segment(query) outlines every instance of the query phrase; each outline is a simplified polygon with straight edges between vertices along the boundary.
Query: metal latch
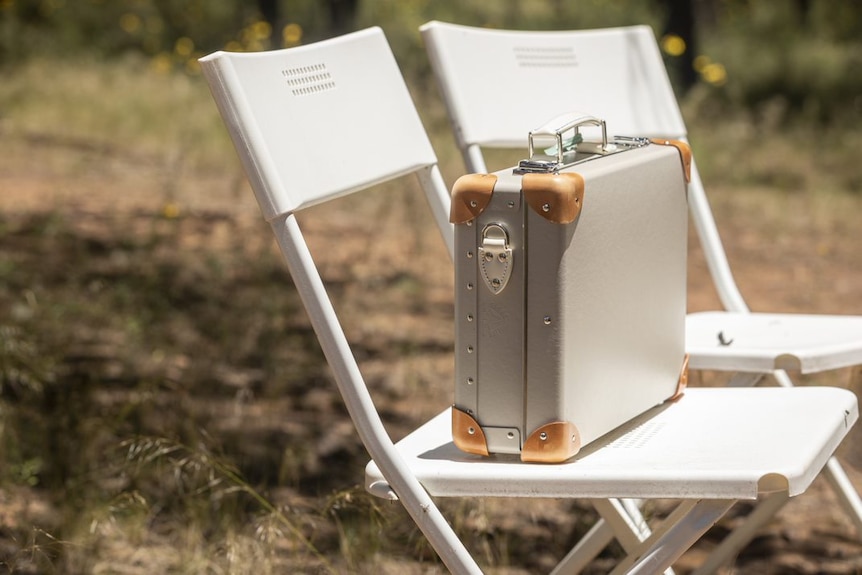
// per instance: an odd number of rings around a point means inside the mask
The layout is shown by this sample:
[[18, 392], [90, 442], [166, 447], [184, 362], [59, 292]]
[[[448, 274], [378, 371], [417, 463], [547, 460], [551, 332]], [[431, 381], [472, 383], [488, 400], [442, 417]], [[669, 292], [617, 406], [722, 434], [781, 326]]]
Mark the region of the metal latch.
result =
[[512, 267], [513, 252], [510, 246], [507, 232], [500, 224], [487, 224], [483, 230], [482, 235], [482, 242], [479, 247], [480, 265], [482, 276], [486, 285], [494, 294], [498, 294], [505, 288], [510, 276]]

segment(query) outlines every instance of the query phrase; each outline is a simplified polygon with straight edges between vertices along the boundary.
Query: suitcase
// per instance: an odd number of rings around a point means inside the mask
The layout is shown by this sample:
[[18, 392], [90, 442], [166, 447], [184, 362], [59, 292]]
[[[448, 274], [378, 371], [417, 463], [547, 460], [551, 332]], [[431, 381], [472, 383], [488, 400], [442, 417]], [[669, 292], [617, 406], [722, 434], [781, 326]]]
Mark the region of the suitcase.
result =
[[[456, 374], [452, 428], [454, 443], [463, 451], [476, 454], [519, 454], [523, 461], [551, 463], [568, 460], [587, 444], [656, 405], [681, 396], [688, 376], [685, 343], [687, 221], [687, 189], [692, 154], [684, 142], [617, 137], [609, 142], [603, 120], [569, 113], [528, 134], [529, 157], [516, 167], [489, 174], [464, 175], [453, 186], [450, 219], [455, 226]], [[584, 141], [582, 128], [596, 132], [600, 128], [601, 140]], [[543, 153], [535, 148], [544, 141], [553, 145]]]

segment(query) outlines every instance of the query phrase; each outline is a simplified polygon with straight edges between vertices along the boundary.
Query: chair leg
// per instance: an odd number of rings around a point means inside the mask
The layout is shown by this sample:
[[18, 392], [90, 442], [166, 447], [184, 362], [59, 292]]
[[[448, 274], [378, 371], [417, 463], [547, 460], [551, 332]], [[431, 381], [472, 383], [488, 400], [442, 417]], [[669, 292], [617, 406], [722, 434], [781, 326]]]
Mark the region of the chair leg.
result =
[[643, 575], [658, 573], [666, 570], [708, 530], [736, 502], [733, 500], [685, 500], [674, 510], [639, 548], [619, 563], [611, 575], [620, 575], [624, 573]]
[[[603, 519], [609, 523], [616, 538], [628, 556], [635, 557], [644, 547], [644, 542], [650, 540], [653, 534], [642, 514], [636, 500], [630, 499], [611, 499], [609, 500], [594, 500], [592, 503]], [[675, 575], [669, 564], [664, 569], [665, 575]]]
[[735, 372], [727, 383], [727, 387], [754, 387], [765, 375], [761, 373]]
[[[855, 526], [858, 538], [862, 539], [862, 499], [850, 480], [838, 459], [832, 455], [823, 470], [823, 474], [829, 482], [845, 511]], [[793, 387], [794, 383], [786, 371], [778, 370], [772, 373], [779, 385], [783, 387]]]
[[619, 499], [620, 503], [623, 509], [631, 519], [633, 524], [636, 528], [638, 534], [641, 541], [650, 536], [651, 532], [650, 528], [642, 513], [641, 508], [643, 501], [639, 499]]
[[616, 539], [627, 553], [631, 553], [637, 550], [643, 541], [651, 535], [649, 528], [638, 511], [639, 520], [632, 517], [620, 499], [609, 499], [607, 500], [595, 500], [591, 502], [603, 519], [609, 524]]
[[705, 561], [691, 575], [705, 575], [714, 573], [734, 557], [747, 545], [760, 529], [766, 523], [772, 518], [789, 499], [788, 493], [780, 492], [770, 495], [758, 503], [754, 510], [745, 517], [742, 524], [731, 532], [709, 555]]
[[550, 575], [569, 575], [580, 573], [613, 539], [614, 533], [609, 523], [600, 518], [590, 530], [569, 552], [552, 571]]
[[359, 435], [363, 443], [409, 514], [450, 571], [459, 575], [479, 575], [482, 571], [428, 494], [406, 465], [392, 442], [378, 413], [329, 299], [317, 294], [325, 294], [325, 289], [293, 213], [284, 217], [274, 219], [271, 224], [292, 276], [305, 279], [295, 284], [317, 335], [326, 358], [335, 375], [336, 383]]
[[[640, 509], [640, 500], [632, 499], [614, 499], [609, 501], [599, 500], [592, 502], [602, 516], [593, 527], [560, 562], [550, 575], [559, 575], [579, 573], [606, 547], [615, 536], [627, 551], [635, 549], [640, 543], [651, 535], [651, 531]], [[665, 575], [673, 575], [673, 571], [669, 569]]]
[[858, 537], [862, 538], [862, 500], [846, 473], [838, 459], [833, 456], [828, 461], [823, 471], [824, 475], [829, 482], [856, 529]]

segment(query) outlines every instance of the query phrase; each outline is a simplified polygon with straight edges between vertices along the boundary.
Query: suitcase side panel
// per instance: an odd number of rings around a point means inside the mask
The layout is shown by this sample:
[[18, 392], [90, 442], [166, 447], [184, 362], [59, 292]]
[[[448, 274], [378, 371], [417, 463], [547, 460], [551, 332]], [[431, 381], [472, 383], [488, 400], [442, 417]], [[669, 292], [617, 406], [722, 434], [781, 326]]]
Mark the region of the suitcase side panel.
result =
[[[520, 453], [524, 414], [524, 344], [525, 260], [523, 250], [523, 208], [519, 188], [508, 190], [498, 185], [484, 210], [473, 220], [456, 226], [456, 372], [455, 407], [465, 412], [478, 422], [486, 438], [488, 451], [499, 453]], [[497, 225], [506, 230], [513, 255], [509, 279], [504, 289], [495, 294], [480, 271], [480, 248], [484, 229], [490, 225]]]
[[[661, 146], [648, 146], [578, 166], [587, 184], [582, 211], [555, 277], [564, 290], [561, 313], [565, 328], [560, 342], [566, 419], [576, 424], [586, 444], [655, 405], [675, 395], [685, 354], [687, 215], [686, 189], [677, 149]], [[528, 418], [531, 422], [540, 417], [529, 408]], [[531, 297], [527, 307], [535, 305]]]
[[550, 221], [534, 210], [528, 210], [526, 219], [529, 256], [527, 263], [528, 295], [525, 323], [527, 344], [525, 425], [526, 433], [522, 456], [525, 461], [550, 462], [564, 461], [577, 453], [582, 443], [582, 436], [577, 422], [568, 411], [566, 402], [567, 386], [564, 364], [566, 330], [577, 329], [577, 326], [567, 324], [563, 315], [566, 293], [560, 283], [559, 270], [576, 228], [576, 222], [561, 224]]
[[[476, 293], [478, 278], [477, 268], [474, 264], [475, 252], [475, 224], [471, 222], [455, 226], [455, 319], [455, 378], [454, 403], [456, 408], [475, 418], [478, 411], [478, 396], [476, 382], [478, 377], [477, 348], [478, 321], [476, 307]], [[453, 429], [457, 440], [460, 433], [467, 434], [467, 430]]]
[[576, 229], [576, 223], [562, 225], [548, 221], [533, 210], [527, 212], [527, 236], [529, 244], [529, 255], [527, 263], [528, 289], [528, 299], [525, 323], [527, 338], [526, 385], [526, 417], [525, 424], [527, 436], [542, 426], [555, 421], [572, 421], [566, 409], [564, 361], [566, 330], [579, 329], [576, 325], [568, 325], [563, 315], [566, 294], [562, 286], [559, 271]]

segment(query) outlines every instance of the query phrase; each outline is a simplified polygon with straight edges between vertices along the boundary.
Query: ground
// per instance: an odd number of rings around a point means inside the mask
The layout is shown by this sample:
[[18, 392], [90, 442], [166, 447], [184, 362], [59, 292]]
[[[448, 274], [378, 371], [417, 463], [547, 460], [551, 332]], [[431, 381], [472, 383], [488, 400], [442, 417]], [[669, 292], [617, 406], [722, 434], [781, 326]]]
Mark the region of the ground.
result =
[[[335, 284], [333, 296], [349, 336], [362, 342], [356, 353], [392, 435], [397, 437], [450, 402], [452, 311], [450, 264], [422, 200], [416, 198], [412, 181], [372, 193], [367, 202], [344, 199], [335, 210], [315, 208], [301, 219], [325, 278]], [[239, 249], [250, 257], [276, 253], [267, 228], [237, 165], [211, 171], [177, 169], [169, 172], [163, 162], [68, 142], [30, 138], [7, 147], [0, 162], [0, 210], [8, 232], [38, 213], [59, 214], [74, 237], [111, 246], [118, 236], [135, 237], [170, 227], [171, 241], [164, 249], [188, 254], [187, 264], [199, 255]], [[721, 181], [708, 190], [736, 277], [753, 310], [772, 311], [862, 314], [862, 230], [857, 221], [862, 197], [858, 192], [790, 192], [765, 183], [740, 187]], [[323, 369], [307, 384], [279, 398], [268, 392], [259, 372], [225, 364], [212, 368], [221, 399], [206, 396], [189, 408], [221, 443], [240, 451], [272, 448], [272, 442], [313, 441], [292, 473], [310, 473], [334, 489], [352, 489], [359, 481], [364, 456]], [[862, 542], [824, 479], [818, 478], [806, 494], [791, 501], [735, 561], [732, 573], [862, 573]], [[470, 533], [477, 557], [500, 573], [520, 573], [552, 565], [574, 530], [570, 513], [582, 508], [556, 502], [513, 504], [491, 500], [469, 509], [446, 503], [458, 518], [458, 528]], [[400, 562], [345, 549], [344, 533], [325, 535], [327, 527], [317, 526], [316, 544], [344, 570], [392, 572], [429, 572], [438, 569], [412, 535], [415, 556], [408, 552]], [[25, 488], [0, 492], [0, 524], [6, 526], [47, 515], [56, 501]], [[696, 311], [719, 307], [694, 233], [690, 236], [689, 310]], [[133, 548], [111, 545], [121, 538], [106, 533], [99, 564], [104, 572], [152, 572], [159, 564], [136, 557]], [[168, 375], [179, 385], [194, 368], [196, 358], [180, 352], [147, 350], [140, 364]], [[313, 495], [300, 478], [282, 489], [263, 474], [260, 480], [276, 504], [319, 509], [327, 495]], [[679, 562], [679, 572], [686, 572], [739, 517], [744, 504], [730, 514]], [[854, 484], [862, 489], [862, 438], [857, 428], [839, 451]], [[821, 382], [860, 390], [860, 372], [847, 369], [799, 380], [806, 385]], [[111, 338], [98, 347], [102, 335], [92, 338], [84, 350], [110, 371]], [[138, 541], [151, 553], [177, 553], [174, 543], [143, 536]], [[720, 385], [724, 374], [693, 373], [692, 385]], [[128, 401], [127, 391], [111, 388], [100, 391], [99, 402]], [[307, 320], [298, 312], [284, 324], [308, 336]], [[108, 249], [105, 266], [135, 266], [135, 262], [118, 262], [119, 249]], [[602, 558], [591, 568], [598, 574], [608, 567]], [[189, 281], [208, 281], [205, 267]], [[283, 274], [271, 277], [291, 289]], [[163, 400], [166, 407], [172, 400], [169, 386]], [[368, 497], [356, 490], [347, 499]], [[356, 563], [344, 558], [356, 553]]]

